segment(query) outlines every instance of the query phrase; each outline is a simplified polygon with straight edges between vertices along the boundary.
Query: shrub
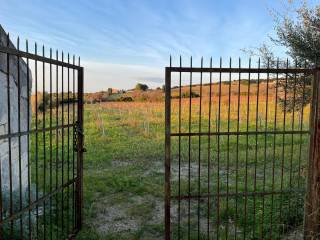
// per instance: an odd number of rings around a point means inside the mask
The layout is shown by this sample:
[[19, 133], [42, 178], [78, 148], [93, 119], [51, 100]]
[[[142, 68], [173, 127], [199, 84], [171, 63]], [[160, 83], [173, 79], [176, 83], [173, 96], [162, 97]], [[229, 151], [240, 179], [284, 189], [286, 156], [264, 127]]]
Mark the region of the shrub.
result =
[[138, 83], [135, 88], [137, 90], [145, 91], [149, 89], [149, 88], [146, 84]]
[[133, 101], [132, 97], [125, 97], [121, 96], [118, 100], [118, 101], [123, 102], [133, 102]]
[[200, 95], [192, 91], [191, 92], [191, 93], [188, 91], [181, 94], [183, 95], [180, 97], [185, 98], [191, 98], [189, 97], [193, 98], [196, 98], [200, 96]]

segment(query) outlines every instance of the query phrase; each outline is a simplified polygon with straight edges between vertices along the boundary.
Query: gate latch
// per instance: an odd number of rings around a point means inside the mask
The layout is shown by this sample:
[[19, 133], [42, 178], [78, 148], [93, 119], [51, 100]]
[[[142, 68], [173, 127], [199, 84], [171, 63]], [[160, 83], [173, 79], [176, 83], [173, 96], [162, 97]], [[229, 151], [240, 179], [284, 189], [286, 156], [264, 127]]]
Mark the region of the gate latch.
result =
[[[83, 130], [82, 130], [78, 121], [77, 120], [74, 126], [74, 132], [73, 130], [74, 139], [74, 150], [75, 152], [79, 152], [78, 146], [78, 142], [79, 142], [78, 136], [82, 136], [80, 137], [84, 138], [84, 135]], [[81, 151], [81, 152], [85, 152], [87, 151], [86, 148], [82, 148]]]

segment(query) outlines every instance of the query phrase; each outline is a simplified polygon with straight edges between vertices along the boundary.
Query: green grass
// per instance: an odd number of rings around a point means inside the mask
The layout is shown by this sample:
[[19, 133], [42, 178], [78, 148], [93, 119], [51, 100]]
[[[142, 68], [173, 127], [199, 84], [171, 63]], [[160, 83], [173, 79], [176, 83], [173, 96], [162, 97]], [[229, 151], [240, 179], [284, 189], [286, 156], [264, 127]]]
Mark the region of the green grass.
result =
[[[163, 167], [164, 153], [164, 144], [163, 105], [150, 103], [113, 103], [115, 104], [86, 105], [86, 135], [91, 137], [86, 139], [87, 152], [85, 159], [85, 202], [86, 215], [85, 226], [77, 239], [162, 239], [164, 229], [163, 222], [163, 214], [151, 210], [158, 204], [162, 208], [164, 175]], [[210, 176], [211, 192], [216, 192], [218, 184], [218, 160], [219, 162], [219, 192], [242, 192], [268, 192], [294, 189], [304, 190], [308, 135], [285, 136], [268, 134], [257, 137], [250, 135], [247, 140], [246, 136], [220, 137], [219, 157], [217, 137], [211, 137], [210, 156], [211, 161]], [[263, 237], [268, 238], [279, 238], [282, 234], [286, 235], [302, 225], [303, 204], [303, 193], [280, 194], [252, 197], [237, 197], [237, 210], [235, 197], [220, 197], [219, 234], [222, 239], [227, 235], [231, 238], [236, 230], [238, 237], [242, 237], [245, 231], [248, 239]], [[99, 227], [100, 210], [106, 211], [119, 205], [126, 210], [124, 219], [112, 220], [126, 223], [128, 219], [135, 219], [139, 227], [134, 230], [100, 232]], [[191, 195], [198, 193], [198, 179], [199, 137], [191, 137], [191, 167], [195, 167], [196, 171], [191, 171], [190, 190]], [[200, 194], [207, 194], [208, 137], [201, 137], [201, 153]], [[172, 137], [172, 195], [177, 195], [179, 187], [178, 178], [178, 138]], [[191, 239], [197, 239], [197, 200], [192, 200], [191, 205]], [[206, 240], [206, 230], [207, 204], [205, 199], [200, 201], [201, 230], [202, 238]], [[217, 198], [211, 198], [211, 207], [210, 220], [212, 236], [217, 232], [216, 224], [217, 218]], [[188, 170], [188, 137], [181, 137], [181, 165]], [[181, 236], [187, 236], [187, 208], [181, 209]], [[178, 201], [172, 201], [173, 221], [173, 234], [178, 237], [177, 220], [177, 212]], [[180, 183], [181, 195], [188, 195], [188, 176], [185, 171]], [[197, 116], [192, 117], [193, 131], [197, 130]], [[225, 118], [221, 120], [221, 129], [226, 129], [227, 122]], [[252, 116], [250, 130], [255, 130], [255, 120]], [[246, 131], [246, 122], [242, 121], [240, 131]], [[100, 118], [104, 124], [105, 135], [102, 134], [102, 129], [99, 123]], [[156, 222], [147, 220], [159, 215]], [[287, 130], [291, 127], [289, 119], [287, 121]], [[271, 117], [269, 130], [273, 130]], [[235, 166], [238, 153], [238, 168]], [[283, 127], [280, 119], [279, 130]], [[137, 201], [137, 197], [147, 199]], [[189, 201], [181, 201], [181, 206]], [[297, 119], [295, 129], [299, 128]], [[263, 124], [259, 131], [265, 130]], [[254, 188], [255, 174], [257, 183]], [[105, 205], [98, 203], [105, 200]], [[198, 111], [196, 107], [193, 115]], [[239, 147], [237, 152], [237, 141]]]
[[[308, 135], [284, 135], [261, 134], [246, 136], [212, 136], [208, 147], [208, 136], [195, 136], [190, 138], [190, 163], [189, 159], [189, 137], [181, 137], [180, 154], [179, 153], [179, 137], [172, 137], [172, 153], [171, 174], [172, 196], [178, 195], [180, 186], [180, 195], [206, 195], [208, 191], [208, 179], [210, 179], [209, 194], [224, 193], [263, 192], [295, 190], [303, 190], [288, 194], [270, 194], [263, 196], [241, 195], [236, 196], [211, 197], [209, 206], [211, 210], [208, 217], [207, 208], [207, 198], [190, 200], [190, 219], [188, 217], [188, 200], [172, 200], [172, 228], [174, 239], [179, 235], [184, 239], [188, 237], [188, 225], [190, 221], [190, 239], [198, 239], [198, 214], [200, 219], [200, 239], [206, 239], [207, 220], [209, 216], [210, 233], [211, 237], [218, 233], [221, 239], [234, 237], [236, 233], [239, 239], [245, 235], [247, 239], [273, 238], [277, 239], [301, 227], [303, 211], [303, 192], [305, 184], [308, 150]], [[163, 239], [164, 229], [163, 202], [164, 194], [164, 102], [136, 102], [130, 103], [114, 102], [101, 104], [85, 105], [84, 127], [86, 152], [84, 156], [84, 226], [76, 239]], [[50, 161], [50, 134], [38, 134], [38, 150], [36, 150], [36, 137], [33, 133], [31, 140], [31, 167], [33, 191], [38, 188], [39, 198], [50, 189], [65, 183], [72, 178], [76, 164], [72, 141], [73, 129], [69, 129], [69, 148], [66, 140], [62, 143], [62, 131], [58, 136], [58, 149], [56, 142], [56, 132], [52, 132], [52, 161]], [[66, 233], [71, 231], [73, 215], [73, 184], [69, 187], [40, 206], [42, 213], [46, 207], [46, 217], [41, 213], [38, 218], [39, 238], [44, 234], [50, 234], [52, 228], [53, 236], [66, 237]], [[250, 106], [249, 131], [255, 131], [258, 122], [258, 131], [265, 131], [265, 118], [261, 117], [256, 121], [254, 100]], [[191, 126], [192, 132], [197, 132], [199, 127], [199, 99], [193, 99]], [[172, 120], [172, 132], [178, 132], [178, 101], [173, 99]], [[220, 131], [228, 131], [228, 118], [225, 103], [221, 109], [220, 124]], [[201, 132], [208, 132], [208, 101], [204, 100]], [[188, 132], [188, 102], [183, 102], [182, 123], [182, 132]], [[246, 131], [246, 100], [241, 107], [239, 131]], [[237, 131], [236, 102], [231, 108], [230, 131]], [[217, 100], [212, 112], [211, 132], [218, 131]], [[274, 125], [274, 105], [270, 104], [267, 130], [272, 132]], [[284, 128], [282, 112], [278, 110], [277, 131]], [[285, 128], [291, 129], [292, 114], [288, 113]], [[299, 115], [295, 115], [294, 129], [299, 130]], [[260, 102], [259, 109], [260, 116], [264, 116], [265, 105]], [[178, 223], [178, 214], [179, 204], [181, 226], [179, 234]], [[49, 216], [50, 205], [53, 213], [58, 212], [58, 215]], [[49, 111], [46, 115], [46, 126], [49, 126]], [[40, 116], [38, 126], [42, 127], [42, 120]], [[179, 155], [180, 157], [180, 183], [179, 180]], [[48, 231], [44, 233], [44, 221]], [[58, 122], [62, 123], [60, 111]], [[66, 114], [63, 123], [68, 123]], [[202, 149], [199, 154], [199, 141]], [[308, 125], [304, 124], [303, 128], [307, 129]], [[63, 132], [67, 137], [67, 129]], [[191, 167], [189, 180], [189, 166]]]

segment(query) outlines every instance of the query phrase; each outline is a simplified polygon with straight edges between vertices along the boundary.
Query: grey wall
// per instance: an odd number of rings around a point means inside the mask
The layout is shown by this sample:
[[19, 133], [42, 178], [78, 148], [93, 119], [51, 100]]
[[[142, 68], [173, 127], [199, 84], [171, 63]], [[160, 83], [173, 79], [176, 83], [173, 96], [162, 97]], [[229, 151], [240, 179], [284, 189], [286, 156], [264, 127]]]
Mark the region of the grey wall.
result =
[[[20, 89], [21, 95], [19, 99], [18, 94], [18, 63], [17, 57], [10, 56], [9, 66], [10, 70], [9, 78], [10, 82], [10, 112], [11, 133], [18, 132], [18, 102], [20, 101], [20, 120], [21, 131], [27, 131], [28, 127], [28, 107], [30, 111], [31, 116], [31, 108], [28, 104], [27, 100], [31, 93], [32, 76], [30, 70], [22, 59], [20, 59]], [[19, 169], [20, 168], [19, 159], [19, 138], [17, 137], [11, 138], [11, 159], [12, 165], [11, 169], [12, 175], [12, 189], [14, 196], [14, 203], [16, 209], [19, 193], [20, 186], [22, 188], [23, 198], [26, 201], [28, 186], [28, 166], [27, 135], [21, 137], [21, 177]], [[8, 109], [7, 80], [8, 76], [7, 67], [7, 55], [0, 52], [0, 136], [8, 133]], [[9, 164], [9, 143], [8, 139], [0, 139], [0, 153], [1, 175], [1, 184], [3, 199], [3, 207], [5, 214], [8, 212], [8, 202], [10, 186], [9, 175], [10, 171]], [[0, 25], [0, 46], [7, 46], [7, 40], [6, 33]], [[29, 86], [27, 86], [27, 71], [29, 71]], [[21, 178], [22, 185], [20, 185], [20, 176]], [[12, 42], [9, 46], [13, 47]]]

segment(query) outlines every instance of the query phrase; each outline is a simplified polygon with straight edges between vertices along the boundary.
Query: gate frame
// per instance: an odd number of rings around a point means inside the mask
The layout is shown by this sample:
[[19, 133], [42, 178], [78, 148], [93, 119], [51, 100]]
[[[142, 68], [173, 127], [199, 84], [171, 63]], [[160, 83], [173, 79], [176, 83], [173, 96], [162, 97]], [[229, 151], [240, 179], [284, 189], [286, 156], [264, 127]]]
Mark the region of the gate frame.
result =
[[275, 73], [290, 74], [301, 73], [314, 75], [312, 83], [312, 99], [311, 103], [309, 133], [310, 133], [309, 154], [307, 185], [304, 206], [304, 224], [303, 222], [304, 239], [316, 239], [320, 234], [320, 103], [320, 68], [267, 68], [225, 68], [221, 67], [217, 68], [189, 67], [171, 67], [171, 57], [170, 60], [170, 67], [165, 67], [165, 163], [165, 178], [164, 191], [165, 195], [164, 200], [164, 206], [165, 240], [171, 240], [171, 154], [171, 83], [171, 73], [176, 72], [180, 73], [184, 72], [189, 73], [195, 72], [200, 73], [256, 73], [277, 74]]
[[[77, 151], [77, 168], [76, 170], [77, 176], [72, 179], [68, 182], [66, 182], [56, 190], [48, 193], [42, 197], [29, 203], [28, 205], [4, 219], [2, 219], [2, 202], [0, 202], [0, 239], [2, 239], [2, 228], [4, 223], [11, 222], [19, 217], [23, 214], [29, 212], [40, 204], [41, 204], [50, 199], [56, 194], [68, 187], [71, 186], [71, 183], [75, 184], [74, 201], [75, 206], [73, 210], [75, 213], [75, 228], [68, 233], [68, 239], [73, 239], [82, 228], [83, 220], [83, 153], [86, 151], [84, 147], [83, 116], [83, 112], [84, 80], [84, 68], [80, 66], [80, 57], [78, 65], [74, 63], [66, 62], [63, 60], [53, 59], [50, 53], [50, 58], [33, 53], [28, 53], [28, 41], [26, 41], [27, 46], [27, 50], [23, 51], [12, 47], [9, 35], [7, 33], [7, 39], [8, 43], [7, 46], [0, 46], [0, 53], [8, 55], [7, 60], [10, 56], [17, 57], [19, 60], [23, 58], [28, 60], [32, 60], [39, 63], [48, 64], [54, 66], [76, 70], [78, 72], [76, 82], [78, 86], [74, 89], [77, 91], [77, 109], [74, 110], [77, 112], [77, 121], [69, 125], [69, 127], [73, 125], [74, 128], [77, 132], [76, 136], [77, 140], [74, 151]], [[2, 138], [10, 138], [20, 136], [28, 136], [33, 133], [37, 132], [41, 133], [46, 131], [48, 129], [41, 129], [37, 130], [29, 129], [26, 131], [19, 131], [12, 133], [1, 135]], [[55, 126], [50, 130], [55, 130], [59, 128], [59, 126]], [[32, 80], [31, 76], [28, 81]], [[75, 144], [71, 142], [71, 146]], [[18, 39], [18, 45], [19, 43], [19, 37]], [[9, 117], [10, 113], [8, 113]]]

